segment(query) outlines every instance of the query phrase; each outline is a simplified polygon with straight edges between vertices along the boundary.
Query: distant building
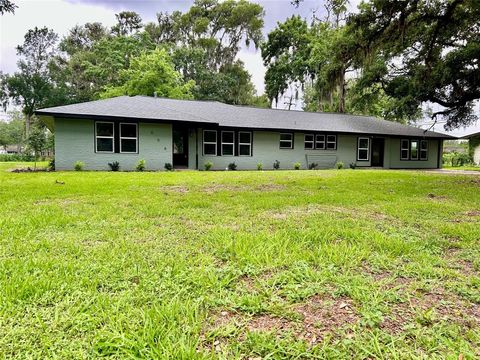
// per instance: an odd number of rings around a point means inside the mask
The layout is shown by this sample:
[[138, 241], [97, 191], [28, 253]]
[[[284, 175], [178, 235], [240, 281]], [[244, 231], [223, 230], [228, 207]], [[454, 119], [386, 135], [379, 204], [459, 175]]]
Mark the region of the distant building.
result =
[[469, 140], [469, 150], [473, 157], [473, 160], [475, 164], [480, 165], [480, 132], [478, 132], [463, 137]]

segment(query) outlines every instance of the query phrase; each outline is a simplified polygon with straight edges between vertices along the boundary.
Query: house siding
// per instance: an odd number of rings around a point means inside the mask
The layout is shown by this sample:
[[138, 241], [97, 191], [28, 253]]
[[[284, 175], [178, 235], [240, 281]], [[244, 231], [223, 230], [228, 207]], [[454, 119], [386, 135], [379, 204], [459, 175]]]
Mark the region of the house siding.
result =
[[139, 122], [138, 133], [138, 154], [104, 153], [96, 153], [94, 149], [95, 142], [94, 127], [94, 121], [79, 119], [78, 120], [55, 118], [55, 153], [56, 169], [61, 170], [72, 170], [75, 162], [82, 161], [85, 165], [85, 170], [108, 170], [108, 164], [114, 161], [118, 161], [122, 170], [134, 170], [137, 163], [140, 159], [145, 159], [147, 169], [156, 170], [164, 168], [165, 163], [172, 163], [172, 124], [148, 123]]
[[[400, 146], [401, 139], [419, 139], [417, 138], [411, 138], [406, 137], [402, 138], [390, 138], [389, 140], [390, 146], [389, 144], [390, 155], [389, 168], [394, 169], [429, 169], [438, 168], [442, 163], [438, 161], [439, 151], [439, 147], [441, 140], [435, 139], [428, 139], [428, 160], [401, 160], [400, 151], [401, 144]], [[387, 150], [384, 151], [387, 153]]]
[[[353, 162], [358, 167], [371, 167], [371, 155], [368, 161], [357, 161], [357, 143], [359, 137], [373, 137], [368, 135], [328, 133], [337, 136], [337, 150], [305, 150], [304, 145], [304, 135], [312, 132], [294, 132], [294, 149], [280, 149], [280, 133], [287, 131], [272, 131], [256, 130], [252, 131], [252, 156], [215, 156], [203, 155], [203, 129], [190, 127], [188, 133], [188, 169], [204, 169], [204, 164], [209, 161], [213, 163], [212, 170], [225, 170], [231, 162], [235, 162], [239, 170], [256, 169], [258, 163], [263, 163], [263, 169], [273, 169], [273, 165], [276, 159], [280, 162], [280, 169], [293, 169], [295, 163], [299, 162], [302, 169], [307, 169], [309, 164], [317, 163], [319, 168], [333, 168], [337, 162], [343, 162], [347, 169]], [[134, 170], [137, 163], [140, 159], [145, 159], [147, 170], [163, 170], [165, 163], [172, 163], [172, 125], [167, 123], [151, 123], [139, 122], [138, 127], [138, 154], [104, 153], [95, 153], [94, 120], [80, 119], [69, 119], [55, 118], [55, 139], [56, 167], [60, 170], [72, 170], [76, 161], [83, 161], [86, 170], [108, 170], [108, 162], [119, 161], [122, 170]], [[438, 166], [439, 145], [441, 140], [429, 139], [429, 149], [428, 160], [400, 160], [400, 138], [385, 137], [384, 168], [434, 168]], [[217, 129], [219, 137], [221, 129]]]

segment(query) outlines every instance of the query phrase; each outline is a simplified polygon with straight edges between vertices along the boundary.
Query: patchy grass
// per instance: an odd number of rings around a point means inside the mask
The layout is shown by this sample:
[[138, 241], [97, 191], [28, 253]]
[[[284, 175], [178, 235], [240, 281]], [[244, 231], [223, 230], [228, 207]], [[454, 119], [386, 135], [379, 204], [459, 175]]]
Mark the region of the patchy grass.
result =
[[454, 170], [459, 170], [476, 171], [480, 171], [480, 166], [470, 165], [468, 166], [461, 166], [457, 167], [449, 166], [444, 166], [445, 169]]
[[0, 358], [95, 358], [101, 356], [120, 358], [243, 359], [340, 358], [478, 358], [480, 354], [480, 177], [408, 171], [296, 171], [129, 173], [94, 172], [10, 173], [11, 164], [0, 164]]

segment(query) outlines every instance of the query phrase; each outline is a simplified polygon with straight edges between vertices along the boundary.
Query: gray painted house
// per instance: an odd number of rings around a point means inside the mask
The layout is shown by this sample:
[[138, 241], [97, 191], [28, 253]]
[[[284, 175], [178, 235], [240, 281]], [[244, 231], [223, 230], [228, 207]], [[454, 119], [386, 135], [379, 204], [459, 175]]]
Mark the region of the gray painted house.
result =
[[480, 165], [480, 132], [476, 132], [466, 136], [464, 138], [469, 140], [469, 146], [470, 152], [473, 158], [473, 162], [477, 165]]
[[299, 162], [304, 169], [314, 162], [320, 168], [333, 168], [337, 162], [343, 162], [346, 167], [353, 163], [360, 167], [407, 168], [437, 168], [441, 166], [442, 141], [450, 136], [370, 117], [340, 114], [277, 110], [228, 105], [220, 102], [179, 100], [141, 96], [122, 97], [43, 109], [35, 112], [55, 134], [56, 168], [62, 170], [71, 170], [77, 160], [85, 163], [85, 169], [96, 170], [108, 169], [108, 162], [119, 161], [122, 170], [133, 170], [140, 159], [145, 159], [148, 170], [162, 170], [167, 162], [178, 168], [203, 169], [206, 162], [213, 162], [213, 169], [225, 169], [229, 163], [235, 162], [239, 169], [256, 169], [258, 163], [262, 163], [264, 169], [272, 169], [274, 161], [279, 160], [281, 169], [292, 169], [294, 163]]

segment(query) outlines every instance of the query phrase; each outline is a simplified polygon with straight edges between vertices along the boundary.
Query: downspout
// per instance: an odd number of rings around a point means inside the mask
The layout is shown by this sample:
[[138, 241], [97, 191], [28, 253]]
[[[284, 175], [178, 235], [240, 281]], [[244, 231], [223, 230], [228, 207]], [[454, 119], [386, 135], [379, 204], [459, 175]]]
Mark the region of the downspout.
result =
[[199, 169], [198, 164], [199, 161], [198, 156], [198, 129], [197, 127], [195, 132], [196, 142], [196, 170], [198, 170]]
[[437, 162], [437, 167], [438, 169], [442, 168], [442, 160], [441, 160], [443, 156], [443, 139], [439, 139], [438, 147]]

